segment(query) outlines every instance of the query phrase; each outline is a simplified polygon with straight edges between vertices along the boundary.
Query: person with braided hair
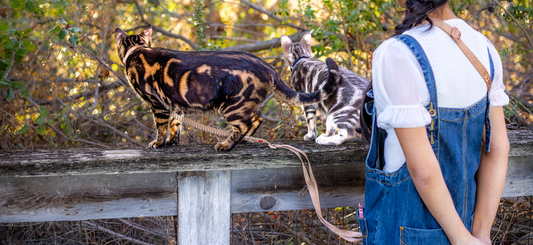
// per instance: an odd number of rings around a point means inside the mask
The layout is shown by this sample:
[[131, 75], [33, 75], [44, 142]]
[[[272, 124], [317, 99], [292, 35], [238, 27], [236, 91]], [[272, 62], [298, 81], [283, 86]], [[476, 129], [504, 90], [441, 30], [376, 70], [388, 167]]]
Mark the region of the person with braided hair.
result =
[[383, 42], [375, 51], [373, 57], [372, 87], [367, 96], [373, 98], [373, 104], [366, 103], [361, 115], [363, 136], [370, 144], [366, 165], [365, 204], [359, 211], [360, 225], [364, 244], [491, 244], [490, 232], [498, 207], [505, 180], [509, 148], [503, 108], [509, 101], [503, 82], [502, 65], [499, 54], [488, 39], [455, 16], [446, 0], [396, 0], [406, 11], [402, 23], [396, 26], [394, 37]]

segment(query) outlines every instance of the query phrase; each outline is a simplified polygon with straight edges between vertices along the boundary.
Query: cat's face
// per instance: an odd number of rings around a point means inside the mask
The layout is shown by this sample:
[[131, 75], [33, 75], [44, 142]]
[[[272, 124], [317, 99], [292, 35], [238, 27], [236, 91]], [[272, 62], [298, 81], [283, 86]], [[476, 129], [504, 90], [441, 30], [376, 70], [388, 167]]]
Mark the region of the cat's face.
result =
[[129, 36], [119, 28], [116, 28], [114, 36], [117, 47], [118, 54], [121, 60], [123, 59], [129, 49], [135, 46], [151, 47], [151, 42], [152, 26], [148, 24], [144, 29], [141, 34], [137, 35], [133, 35]]
[[288, 66], [292, 66], [293, 64], [298, 58], [303, 57], [312, 58], [311, 45], [311, 33], [306, 33], [299, 42], [293, 43], [290, 38], [284, 35], [281, 38], [281, 42], [283, 50], [283, 55], [284, 59]]

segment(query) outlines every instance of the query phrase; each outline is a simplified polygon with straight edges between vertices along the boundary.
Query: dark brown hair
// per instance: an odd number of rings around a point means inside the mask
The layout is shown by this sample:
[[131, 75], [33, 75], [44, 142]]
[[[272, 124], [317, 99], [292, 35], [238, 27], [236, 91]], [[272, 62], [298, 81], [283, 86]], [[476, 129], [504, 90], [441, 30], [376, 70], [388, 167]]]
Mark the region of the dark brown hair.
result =
[[417, 25], [422, 23], [422, 21], [426, 20], [430, 23], [432, 28], [432, 21], [428, 18], [428, 14], [434, 12], [438, 8], [449, 2], [446, 0], [406, 0], [406, 10], [404, 18], [401, 23], [395, 27], [395, 35], [399, 35]]

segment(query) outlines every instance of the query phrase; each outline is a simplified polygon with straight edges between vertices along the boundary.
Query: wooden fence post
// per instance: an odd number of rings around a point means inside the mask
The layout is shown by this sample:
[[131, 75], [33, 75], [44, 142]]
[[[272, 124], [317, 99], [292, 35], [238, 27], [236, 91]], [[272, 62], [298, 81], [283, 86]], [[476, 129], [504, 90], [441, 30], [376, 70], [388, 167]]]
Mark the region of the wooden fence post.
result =
[[216, 170], [214, 171], [201, 171], [179, 172], [178, 177], [178, 208], [179, 230], [179, 245], [185, 245], [224, 244], [230, 245], [230, 201], [231, 175], [229, 170]]

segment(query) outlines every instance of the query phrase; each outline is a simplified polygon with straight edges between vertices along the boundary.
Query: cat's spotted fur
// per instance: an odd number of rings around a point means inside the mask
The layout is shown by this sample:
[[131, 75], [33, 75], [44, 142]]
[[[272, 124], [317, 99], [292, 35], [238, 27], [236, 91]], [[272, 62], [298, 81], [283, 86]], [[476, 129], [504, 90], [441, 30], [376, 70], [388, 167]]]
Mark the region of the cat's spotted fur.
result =
[[[323, 101], [317, 103], [303, 106], [308, 126], [308, 132], [304, 137], [305, 141], [315, 140], [317, 144], [332, 145], [337, 145], [356, 136], [356, 131], [359, 127], [359, 113], [364, 96], [363, 92], [369, 83], [369, 81], [346, 69], [340, 68], [340, 84], [336, 91]], [[281, 38], [284, 59], [291, 68], [291, 78], [290, 80], [296, 91], [308, 93], [315, 91], [325, 83], [329, 75], [328, 69], [325, 63], [317, 59], [312, 58], [311, 45], [311, 36], [308, 32], [299, 42], [293, 43], [286, 35]], [[317, 138], [316, 117], [316, 113], [317, 109], [326, 115], [326, 132]]]
[[327, 61], [332, 74], [323, 88], [312, 93], [302, 93], [292, 90], [286, 86], [272, 67], [256, 56], [243, 52], [218, 52], [214, 51], [198, 52], [184, 52], [161, 48], [151, 48], [151, 41], [152, 29], [150, 25], [143, 30], [142, 34], [129, 36], [117, 27], [115, 31], [115, 40], [119, 56], [125, 66], [125, 73], [130, 84], [136, 93], [151, 107], [157, 129], [157, 138], [148, 145], [155, 148], [174, 143], [180, 138], [177, 134], [179, 123], [169, 115], [173, 113], [193, 112], [202, 113], [214, 112], [224, 117], [233, 128], [233, 132], [225, 141], [217, 143], [215, 147], [217, 151], [229, 151], [246, 136], [252, 135], [258, 128], [263, 121], [259, 106], [271, 90], [278, 98], [289, 103], [302, 105], [318, 102], [326, 98], [336, 89], [338, 82], [338, 65], [332, 60]]

